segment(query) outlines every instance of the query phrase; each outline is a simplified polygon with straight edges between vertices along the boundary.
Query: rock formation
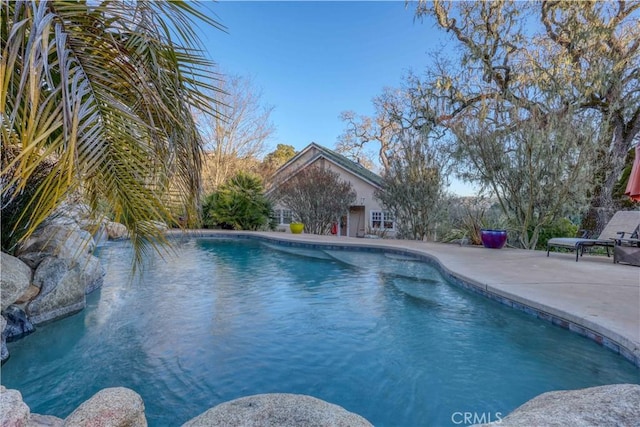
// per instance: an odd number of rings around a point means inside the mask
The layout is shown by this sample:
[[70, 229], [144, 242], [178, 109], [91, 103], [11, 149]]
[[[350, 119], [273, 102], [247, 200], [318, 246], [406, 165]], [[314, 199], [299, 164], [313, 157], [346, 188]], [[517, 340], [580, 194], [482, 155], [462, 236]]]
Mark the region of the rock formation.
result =
[[0, 279], [0, 288], [2, 292], [0, 294], [0, 310], [4, 311], [7, 307], [18, 299], [28, 288], [31, 282], [32, 274], [31, 269], [25, 264], [17, 258], [2, 252], [0, 255], [0, 268], [2, 272]]
[[114, 240], [125, 238], [128, 234], [127, 228], [123, 225], [119, 223], [115, 222], [108, 222], [106, 225], [106, 231], [109, 239]]
[[4, 343], [21, 337], [33, 330], [33, 325], [61, 318], [75, 313], [83, 309], [86, 303], [85, 296], [102, 285], [104, 272], [99, 260], [92, 254], [96, 246], [93, 236], [97, 230], [105, 230], [104, 222], [95, 222], [88, 216], [89, 208], [83, 205], [64, 204], [56, 213], [16, 250], [16, 257], [1, 253], [1, 279], [0, 300], [4, 326], [5, 320], [9, 323], [2, 336], [2, 363], [8, 358], [8, 352]]
[[183, 427], [226, 427], [230, 426], [261, 427], [294, 427], [298, 426], [319, 427], [365, 427], [372, 426], [367, 420], [356, 414], [347, 411], [341, 407], [310, 396], [293, 394], [276, 394], [255, 395], [234, 400], [216, 406], [184, 424]]
[[640, 426], [640, 384], [615, 384], [576, 390], [547, 392], [540, 395], [522, 405], [500, 421], [488, 424], [482, 426], [509, 427], [550, 426], [566, 426], [581, 427], [604, 426]]
[[3, 311], [3, 319], [6, 319], [7, 324], [3, 332], [3, 337], [8, 342], [16, 340], [25, 336], [35, 331], [35, 328], [28, 318], [25, 312], [17, 305], [11, 305]]
[[68, 259], [53, 257], [49, 257], [40, 263], [34, 274], [34, 285], [40, 288], [39, 294], [27, 304], [26, 312], [31, 321], [35, 324], [57, 319], [70, 315], [82, 310], [86, 304], [84, 283], [81, 279], [81, 266], [75, 265]]
[[0, 426], [17, 427], [27, 426], [30, 414], [30, 408], [23, 402], [21, 393], [19, 391], [7, 389], [4, 386], [0, 385]]
[[[228, 427], [239, 426], [252, 427], [300, 427], [371, 427], [370, 423], [361, 416], [347, 411], [341, 407], [310, 396], [291, 394], [263, 394], [238, 399], [218, 405], [183, 425], [193, 427], [197, 426], [210, 427], [221, 426]], [[29, 408], [22, 400], [21, 394], [15, 390], [8, 390], [3, 385], [0, 389], [0, 426], [59, 427], [147, 427], [143, 398], [132, 390], [121, 387], [103, 389], [78, 407], [64, 420], [52, 416], [32, 414]]]
[[[481, 425], [487, 427], [573, 426], [578, 427], [607, 426], [640, 426], [640, 384], [616, 384], [578, 390], [547, 392], [529, 401], [498, 422]], [[367, 420], [338, 406], [310, 396], [291, 394], [262, 394], [241, 398], [220, 404], [185, 423], [183, 427], [243, 426], [247, 427], [340, 426], [349, 427], [372, 426]], [[103, 427], [143, 427], [147, 425], [142, 398], [132, 390], [122, 387], [103, 389], [81, 405], [64, 420], [52, 416], [32, 414], [19, 392], [0, 386], [0, 426]]]
[[129, 389], [121, 387], [103, 389], [97, 393], [87, 401], [82, 404], [65, 419], [63, 426], [68, 427], [91, 427], [95, 426], [110, 427], [146, 427], [147, 423], [144, 411], [144, 403], [141, 397], [136, 393]]

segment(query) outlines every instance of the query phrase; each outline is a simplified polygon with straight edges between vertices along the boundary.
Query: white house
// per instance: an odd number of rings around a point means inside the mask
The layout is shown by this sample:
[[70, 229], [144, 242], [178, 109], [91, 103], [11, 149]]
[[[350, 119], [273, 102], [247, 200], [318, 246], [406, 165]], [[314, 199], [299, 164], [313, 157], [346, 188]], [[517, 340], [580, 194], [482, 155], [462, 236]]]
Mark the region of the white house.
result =
[[[304, 169], [313, 166], [317, 166], [337, 172], [342, 180], [350, 183], [356, 192], [356, 201], [349, 209], [348, 215], [342, 218], [336, 230], [336, 234], [340, 236], [363, 237], [368, 234], [383, 234], [389, 237], [395, 236], [395, 222], [391, 215], [382, 208], [379, 202], [374, 196], [374, 192], [381, 187], [382, 183], [381, 177], [342, 155], [315, 143], [311, 143], [276, 171], [271, 181], [274, 186], [267, 191], [267, 195], [275, 190], [276, 186], [291, 178]], [[282, 230], [289, 230], [289, 225], [293, 220], [291, 211], [276, 203], [274, 213], [278, 223], [278, 228]]]

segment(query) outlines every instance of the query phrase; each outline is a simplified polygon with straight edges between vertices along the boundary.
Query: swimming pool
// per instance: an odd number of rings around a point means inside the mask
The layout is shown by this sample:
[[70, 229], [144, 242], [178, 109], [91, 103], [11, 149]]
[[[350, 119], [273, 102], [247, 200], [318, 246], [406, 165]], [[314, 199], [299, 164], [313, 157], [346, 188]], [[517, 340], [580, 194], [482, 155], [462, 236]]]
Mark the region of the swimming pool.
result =
[[370, 251], [314, 250], [275, 245], [247, 239], [196, 239], [177, 243], [174, 257], [149, 257], [144, 276], [130, 281], [130, 250], [125, 242], [104, 246], [100, 256], [107, 270], [104, 287], [88, 297], [88, 308], [77, 315], [38, 328], [37, 333], [9, 345], [11, 358], [2, 368], [2, 385], [20, 390], [32, 412], [64, 417], [101, 388], [116, 386], [130, 387], [143, 397], [150, 426], [179, 425], [219, 403], [247, 395], [275, 392], [309, 394], [364, 416], [376, 426], [460, 425], [456, 413], [470, 412], [494, 421], [544, 391], [579, 388], [612, 383], [640, 383], [640, 371], [625, 359], [577, 335], [447, 283], [434, 267], [407, 257]]

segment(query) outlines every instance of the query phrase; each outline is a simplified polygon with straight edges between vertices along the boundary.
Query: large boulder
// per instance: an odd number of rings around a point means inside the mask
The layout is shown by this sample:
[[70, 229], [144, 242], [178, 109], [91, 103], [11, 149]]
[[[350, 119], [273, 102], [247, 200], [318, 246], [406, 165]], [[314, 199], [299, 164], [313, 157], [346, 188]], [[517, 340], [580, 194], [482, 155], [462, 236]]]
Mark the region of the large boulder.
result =
[[55, 289], [66, 277], [72, 268], [72, 264], [71, 260], [61, 258], [53, 256], [49, 256], [42, 261], [35, 270], [32, 284], [40, 289], [38, 296], [43, 297], [47, 295]]
[[28, 253], [37, 252], [68, 259], [79, 259], [93, 251], [95, 247], [95, 243], [90, 233], [80, 228], [77, 223], [72, 221], [64, 224], [52, 221], [39, 229], [25, 242], [20, 247], [17, 253], [19, 257]]
[[127, 228], [123, 224], [116, 222], [107, 222], [106, 226], [106, 230], [108, 238], [112, 240], [122, 239], [128, 236], [128, 232]]
[[82, 264], [77, 265], [80, 269], [82, 282], [85, 290], [85, 294], [89, 294], [98, 288], [102, 286], [104, 279], [105, 272], [104, 268], [97, 257], [93, 256], [87, 256]]
[[146, 427], [147, 423], [144, 411], [144, 403], [141, 397], [136, 393], [129, 389], [121, 387], [103, 389], [97, 393], [87, 401], [82, 404], [64, 420], [64, 427], [92, 427], [96, 426], [105, 427]]
[[38, 297], [45, 296], [58, 286], [73, 269], [80, 275], [80, 285], [84, 290], [84, 292], [88, 294], [102, 285], [105, 273], [104, 269], [98, 258], [89, 254], [81, 259], [70, 259], [55, 257], [47, 257], [39, 264], [35, 271], [33, 279], [33, 285], [40, 290], [37, 293]]
[[24, 403], [20, 392], [16, 390], [7, 389], [3, 386], [0, 386], [0, 426], [5, 427], [63, 427], [63, 420], [54, 416], [34, 414], [30, 412], [30, 408]]
[[19, 259], [3, 252], [0, 252], [0, 269], [1, 273], [0, 278], [0, 310], [4, 310], [10, 305], [14, 303], [27, 289], [31, 283], [32, 273], [30, 268], [23, 262]]
[[25, 252], [27, 253], [22, 253], [17, 257], [26, 264], [33, 270], [35, 270], [41, 261], [50, 256], [50, 254], [45, 252]]
[[2, 312], [2, 316], [6, 319], [7, 324], [2, 334], [3, 338], [9, 342], [14, 341], [27, 335], [35, 331], [35, 328], [23, 310], [18, 305], [12, 305]]
[[361, 416], [347, 411], [341, 407], [310, 396], [293, 394], [283, 394], [277, 393], [256, 395], [233, 400], [216, 406], [184, 424], [183, 427], [230, 427], [234, 426], [255, 427], [295, 427], [300, 426], [311, 427], [315, 426], [319, 427], [340, 426], [346, 427], [371, 426], [369, 422]]
[[91, 208], [87, 205], [76, 200], [68, 200], [61, 204], [52, 217], [50, 221], [52, 224], [65, 225], [78, 225], [80, 229], [87, 231], [91, 234], [96, 245], [100, 244], [102, 240], [106, 241], [107, 237], [106, 233], [105, 226], [108, 221], [105, 217], [96, 212], [92, 212]]
[[29, 422], [30, 410], [28, 406], [23, 402], [21, 393], [16, 390], [6, 389], [5, 387], [0, 385], [0, 426], [5, 427], [27, 427]]
[[56, 221], [64, 221], [69, 219], [75, 221], [73, 222], [80, 223], [88, 219], [92, 216], [91, 208], [86, 204], [75, 201], [68, 200], [62, 203], [56, 210], [53, 220]]
[[27, 289], [14, 303], [16, 305], [22, 305], [29, 302], [35, 298], [40, 292], [40, 288], [39, 287], [32, 284]]
[[54, 416], [46, 415], [34, 414], [32, 413], [29, 418], [29, 422], [28, 427], [63, 427], [64, 423], [63, 419]]
[[557, 427], [571, 426], [576, 427], [609, 426], [640, 426], [640, 384], [615, 384], [576, 390], [547, 392], [538, 396], [519, 407], [507, 416], [498, 422], [483, 425], [483, 426], [518, 427], [540, 426]]
[[71, 267], [72, 260], [50, 257], [42, 261], [34, 273], [33, 285], [40, 287], [40, 294], [26, 306], [26, 312], [34, 325], [71, 315], [81, 310], [86, 306], [85, 285], [79, 266]]

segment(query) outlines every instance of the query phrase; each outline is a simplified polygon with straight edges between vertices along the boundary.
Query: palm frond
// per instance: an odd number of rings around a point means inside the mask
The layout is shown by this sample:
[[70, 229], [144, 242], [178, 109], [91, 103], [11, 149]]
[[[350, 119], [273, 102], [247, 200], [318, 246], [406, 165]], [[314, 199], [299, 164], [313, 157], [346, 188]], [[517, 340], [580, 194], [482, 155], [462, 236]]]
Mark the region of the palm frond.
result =
[[111, 209], [116, 219], [128, 227], [139, 260], [146, 247], [164, 241], [161, 231], [148, 225], [154, 221], [175, 221], [166, 202], [169, 186], [178, 187], [179, 202], [190, 216], [196, 217], [202, 145], [190, 112], [216, 102], [205, 94], [215, 86], [209, 76], [213, 64], [202, 56], [193, 27], [193, 19], [222, 28], [191, 4], [183, 2], [138, 2], [134, 4], [108, 1], [96, 3], [57, 1], [2, 2], [1, 20], [2, 54], [0, 61], [0, 113], [3, 151], [16, 146], [20, 153], [2, 168], [2, 195], [10, 188], [22, 191], [39, 164], [46, 161], [54, 163], [53, 170], [41, 184], [23, 215], [29, 215], [25, 237], [32, 233], [72, 191], [91, 191], [90, 198], [103, 200]]

